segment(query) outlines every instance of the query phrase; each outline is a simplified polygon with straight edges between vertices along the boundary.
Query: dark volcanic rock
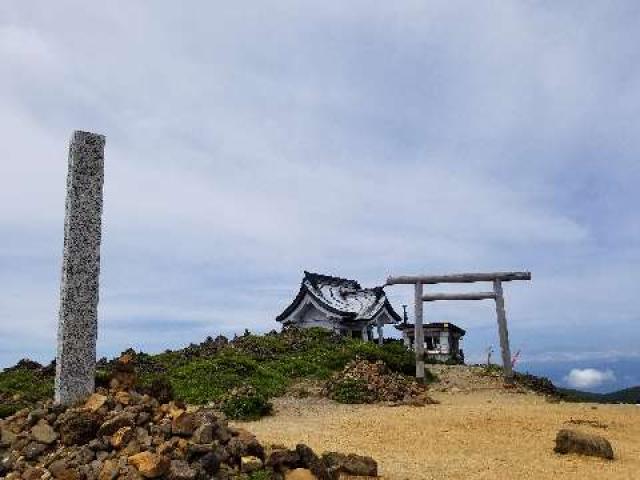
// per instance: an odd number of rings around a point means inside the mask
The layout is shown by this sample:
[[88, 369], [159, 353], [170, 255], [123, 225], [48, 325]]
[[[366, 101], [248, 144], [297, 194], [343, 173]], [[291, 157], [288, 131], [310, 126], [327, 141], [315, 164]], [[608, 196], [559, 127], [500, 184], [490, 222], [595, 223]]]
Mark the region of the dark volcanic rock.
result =
[[128, 412], [124, 412], [106, 421], [99, 427], [98, 434], [100, 436], [109, 436], [114, 434], [115, 432], [124, 427], [135, 427], [135, 415]]
[[292, 469], [297, 467], [300, 462], [300, 456], [296, 450], [282, 449], [278, 449], [271, 452], [266, 460], [265, 464], [273, 469], [273, 470], [281, 472], [287, 469]]
[[67, 446], [88, 443], [94, 439], [99, 427], [98, 419], [96, 415], [90, 412], [69, 410], [58, 419], [60, 438], [62, 443]]
[[346, 455], [334, 452], [329, 452], [322, 455], [322, 460], [326, 467], [330, 478], [337, 480], [341, 474], [361, 476], [377, 476], [377, 463], [371, 457], [361, 456], [353, 454]]
[[210, 475], [214, 475], [220, 469], [221, 461], [217, 454], [213, 452], [209, 452], [200, 458], [198, 462], [202, 467], [206, 473]]
[[558, 432], [555, 440], [556, 444], [554, 451], [561, 454], [574, 453], [583, 455], [600, 457], [611, 460], [614, 458], [613, 448], [608, 440], [602, 436], [590, 434], [573, 430], [563, 429]]

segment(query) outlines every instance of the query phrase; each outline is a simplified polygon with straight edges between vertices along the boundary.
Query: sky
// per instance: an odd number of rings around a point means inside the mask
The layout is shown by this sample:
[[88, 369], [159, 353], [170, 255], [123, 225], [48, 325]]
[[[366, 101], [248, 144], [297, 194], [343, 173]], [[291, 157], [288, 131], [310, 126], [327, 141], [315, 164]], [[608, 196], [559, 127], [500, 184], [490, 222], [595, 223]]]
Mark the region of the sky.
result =
[[[420, 1], [224, 2], [119, 1], [104, 2], [3, 0], [0, 4], [0, 293], [0, 369], [27, 356], [46, 363], [54, 357], [58, 313], [68, 141], [76, 128], [106, 135], [98, 354], [114, 355], [130, 346], [149, 352], [179, 347], [211, 335], [277, 329], [274, 319], [296, 295], [304, 269], [356, 279], [365, 286], [381, 285], [388, 275], [531, 270], [533, 281], [505, 284], [510, 337], [520, 368], [550, 376], [557, 384], [601, 392], [640, 384], [640, 224], [638, 214], [640, 170], [637, 113], [640, 108], [640, 3], [633, 1]], [[425, 321], [451, 321], [468, 330], [463, 344], [468, 361], [483, 361], [489, 346], [499, 352], [494, 306], [489, 302], [443, 302], [425, 307]], [[411, 305], [411, 287], [396, 286], [386, 289], [393, 306]], [[430, 287], [430, 291], [487, 290], [485, 285]]]

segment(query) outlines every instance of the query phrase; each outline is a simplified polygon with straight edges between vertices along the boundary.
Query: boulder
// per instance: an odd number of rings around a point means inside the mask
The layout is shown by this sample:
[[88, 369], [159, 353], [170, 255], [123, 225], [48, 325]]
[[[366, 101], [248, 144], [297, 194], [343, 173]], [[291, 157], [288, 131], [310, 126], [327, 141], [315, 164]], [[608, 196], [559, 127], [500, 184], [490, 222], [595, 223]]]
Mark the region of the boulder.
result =
[[216, 474], [219, 470], [221, 465], [221, 461], [219, 456], [214, 452], [210, 452], [205, 454], [199, 458], [198, 462], [203, 469], [207, 474], [212, 475]]
[[79, 471], [75, 467], [71, 466], [67, 460], [62, 459], [53, 462], [48, 466], [49, 471], [53, 477], [57, 480], [81, 480], [81, 476]]
[[272, 451], [267, 458], [265, 464], [270, 467], [275, 471], [281, 472], [285, 470], [297, 467], [300, 461], [300, 456], [296, 450], [280, 449]]
[[22, 453], [27, 460], [35, 460], [47, 450], [47, 445], [41, 443], [35, 442], [31, 442], [23, 449]]
[[126, 426], [117, 430], [112, 436], [110, 440], [111, 445], [115, 448], [119, 449], [125, 446], [134, 438], [136, 434], [131, 426]]
[[113, 390], [130, 390], [137, 384], [137, 377], [135, 367], [135, 352], [131, 351], [123, 354], [115, 363], [110, 376], [109, 385]]
[[232, 457], [239, 459], [243, 456], [255, 456], [263, 460], [265, 457], [264, 447], [259, 443], [255, 436], [243, 429], [238, 429], [236, 432], [237, 436], [231, 438], [226, 446], [227, 450]]
[[170, 464], [169, 460], [165, 457], [148, 451], [145, 451], [132, 456], [128, 457], [128, 462], [136, 468], [140, 474], [146, 478], [156, 478], [162, 476], [169, 470]]
[[133, 402], [130, 393], [126, 391], [119, 391], [115, 393], [114, 397], [116, 401], [117, 402], [121, 404], [126, 406]]
[[0, 447], [9, 447], [16, 439], [16, 434], [9, 430], [10, 429], [0, 427]]
[[193, 434], [196, 427], [196, 423], [194, 414], [183, 411], [172, 419], [171, 430], [173, 435], [184, 436], [190, 436]]
[[197, 471], [190, 466], [188, 462], [181, 460], [173, 460], [170, 465], [168, 477], [169, 480], [196, 480], [197, 476]]
[[554, 449], [556, 453], [564, 454], [573, 453], [590, 456], [596, 456], [610, 460], [614, 459], [614, 454], [613, 449], [609, 441], [605, 438], [601, 436], [568, 429], [561, 429], [557, 434], [555, 441], [556, 445]]
[[300, 467], [304, 467], [310, 470], [314, 476], [322, 480], [329, 478], [327, 468], [324, 463], [316, 453], [308, 446], [304, 444], [298, 444], [296, 447], [296, 453], [298, 454], [300, 461]]
[[110, 436], [119, 430], [124, 427], [133, 427], [134, 425], [135, 416], [129, 412], [125, 412], [119, 414], [112, 418], [106, 421], [99, 427], [98, 434], [100, 436]]
[[352, 454], [347, 455], [334, 452], [323, 453], [322, 460], [326, 467], [330, 478], [337, 480], [341, 474], [345, 474], [359, 476], [377, 476], [377, 463], [370, 457], [363, 456]]
[[204, 423], [199, 426], [194, 432], [192, 437], [192, 441], [198, 444], [205, 444], [212, 443], [214, 439], [214, 430], [215, 426], [210, 423]]
[[108, 397], [104, 395], [98, 393], [94, 393], [87, 399], [84, 405], [84, 409], [94, 412], [98, 411], [101, 407], [105, 405]]
[[40, 420], [31, 430], [31, 435], [37, 442], [49, 445], [53, 443], [58, 439], [58, 435], [52, 427], [44, 420]]
[[67, 446], [89, 443], [95, 436], [99, 425], [95, 414], [85, 411], [67, 411], [64, 415], [58, 418], [60, 438], [62, 443]]

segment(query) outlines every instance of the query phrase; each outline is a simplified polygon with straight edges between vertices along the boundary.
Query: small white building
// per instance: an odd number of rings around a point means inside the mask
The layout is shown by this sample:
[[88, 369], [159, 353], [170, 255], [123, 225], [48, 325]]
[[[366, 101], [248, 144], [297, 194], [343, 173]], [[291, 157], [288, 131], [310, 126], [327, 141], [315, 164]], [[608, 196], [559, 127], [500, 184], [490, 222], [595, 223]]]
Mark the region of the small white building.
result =
[[[428, 323], [423, 325], [425, 359], [432, 359], [440, 361], [451, 361], [460, 363], [464, 363], [464, 355], [461, 345], [461, 341], [466, 332], [463, 329], [452, 323]], [[411, 349], [415, 349], [415, 328], [414, 324], [404, 322], [395, 326], [395, 328], [401, 331], [405, 345]]]
[[292, 325], [301, 328], [319, 327], [331, 330], [353, 338], [361, 338], [366, 341], [374, 341], [374, 327], [377, 331], [377, 339], [380, 344], [383, 340], [383, 325], [396, 323], [403, 320], [392, 308], [381, 286], [369, 289], [362, 288], [357, 281], [309, 272], [305, 271], [299, 292], [292, 302], [276, 319], [284, 326]]

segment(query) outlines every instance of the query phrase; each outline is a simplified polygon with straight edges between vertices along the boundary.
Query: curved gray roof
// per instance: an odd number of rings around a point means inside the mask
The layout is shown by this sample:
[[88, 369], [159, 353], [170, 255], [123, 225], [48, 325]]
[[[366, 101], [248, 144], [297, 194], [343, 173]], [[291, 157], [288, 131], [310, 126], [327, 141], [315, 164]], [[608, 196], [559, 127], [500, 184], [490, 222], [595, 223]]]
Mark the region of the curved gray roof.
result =
[[300, 291], [292, 303], [277, 319], [279, 321], [283, 320], [296, 308], [307, 292], [329, 310], [343, 317], [354, 320], [369, 320], [376, 316], [385, 306], [395, 321], [401, 321], [400, 317], [390, 305], [382, 287], [370, 288], [362, 288], [357, 281], [305, 271]]

